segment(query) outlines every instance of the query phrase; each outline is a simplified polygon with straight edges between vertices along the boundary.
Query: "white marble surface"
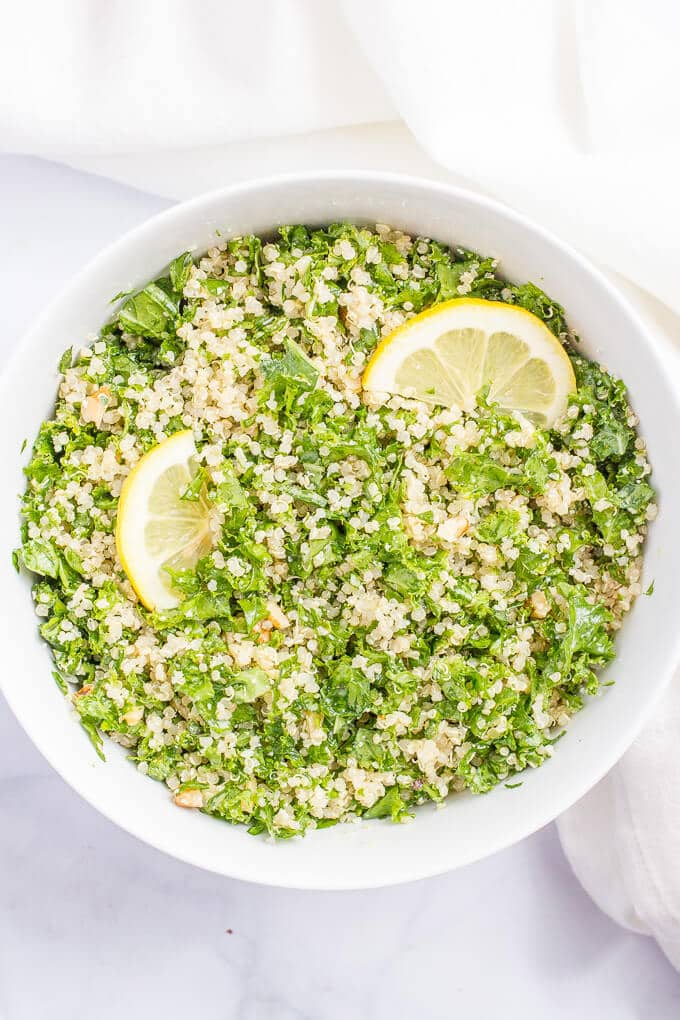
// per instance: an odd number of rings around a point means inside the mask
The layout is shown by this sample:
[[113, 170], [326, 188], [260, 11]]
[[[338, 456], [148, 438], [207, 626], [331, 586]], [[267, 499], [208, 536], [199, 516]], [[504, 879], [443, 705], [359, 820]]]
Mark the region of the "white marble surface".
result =
[[[397, 1017], [450, 1018], [456, 1015], [509, 1020], [602, 1020], [671, 1020], [680, 1016], [680, 979], [651, 940], [620, 930], [595, 908], [570, 873], [552, 825], [508, 851], [456, 873], [401, 888], [344, 894], [297, 893], [250, 886], [203, 873], [153, 851], [118, 829], [81, 801], [41, 759], [0, 699], [0, 1020], [67, 1020], [151, 1017], [232, 1020], [392, 1020]], [[61, 167], [24, 158], [0, 157], [0, 299], [3, 307], [0, 356], [3, 360], [28, 322], [71, 274], [104, 244], [166, 204], [163, 200]]]

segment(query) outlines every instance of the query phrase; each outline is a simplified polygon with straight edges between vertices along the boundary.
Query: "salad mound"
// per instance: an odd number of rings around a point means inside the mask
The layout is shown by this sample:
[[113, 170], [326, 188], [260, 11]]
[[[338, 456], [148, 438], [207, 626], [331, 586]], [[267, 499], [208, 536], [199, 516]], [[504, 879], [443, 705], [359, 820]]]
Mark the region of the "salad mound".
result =
[[[656, 512], [645, 451], [623, 384], [580, 355], [561, 308], [532, 283], [516, 285], [501, 279], [494, 260], [388, 228], [335, 224], [323, 229], [284, 226], [273, 241], [250, 236], [221, 241], [200, 258], [180, 254], [163, 277], [121, 300], [119, 311], [91, 345], [65, 352], [56, 408], [34, 441], [22, 507], [22, 543], [15, 561], [36, 575], [33, 592], [41, 633], [52, 649], [56, 679], [101, 755], [104, 735], [122, 745], [138, 770], [166, 784], [176, 804], [283, 838], [362, 817], [406, 820], [418, 805], [466, 789], [480, 794], [549, 759], [568, 720], [599, 687], [598, 671], [614, 657], [614, 635], [641, 588], [641, 556], [647, 525]], [[380, 340], [427, 307], [465, 295], [523, 308], [539, 318], [566, 348], [576, 382], [564, 413], [552, 426], [494, 403], [487, 384], [464, 409], [362, 388], [362, 374]], [[173, 474], [187, 519], [205, 511], [206, 524], [196, 561], [168, 554], [161, 572], [171, 599], [145, 605], [135, 591], [135, 563], [121, 563], [115, 540], [122, 484], [148, 452], [187, 433], [192, 452], [187, 475]], [[164, 542], [158, 526], [148, 542]]]

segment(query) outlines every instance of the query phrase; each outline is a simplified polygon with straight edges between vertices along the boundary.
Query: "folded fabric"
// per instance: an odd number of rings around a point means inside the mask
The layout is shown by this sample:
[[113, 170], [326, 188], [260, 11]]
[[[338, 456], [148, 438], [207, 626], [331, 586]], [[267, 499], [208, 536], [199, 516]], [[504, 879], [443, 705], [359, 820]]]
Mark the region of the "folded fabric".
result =
[[680, 730], [680, 688], [677, 682], [665, 697], [652, 722], [612, 772], [589, 794], [558, 820], [558, 827], [564, 850], [575, 872], [588, 892], [603, 910], [626, 927], [654, 936], [675, 967], [680, 969], [680, 776], [678, 737]]
[[[275, 0], [255, 5], [226, 4], [211, 0], [189, 5], [178, 0], [125, 0], [95, 5], [86, 0], [6, 5], [0, 42], [0, 144], [7, 150], [66, 157], [75, 164], [110, 154], [114, 170], [124, 154], [155, 151], [191, 150], [191, 158], [183, 161], [182, 195], [205, 185], [200, 148], [261, 136], [306, 132], [343, 125], [401, 118], [433, 159], [528, 213], [679, 309], [677, 224], [680, 220], [680, 191], [677, 187], [680, 140], [672, 130], [680, 112], [676, 43], [680, 29], [680, 7], [632, 0], [488, 0], [483, 5], [444, 0], [371, 0], [339, 0], [322, 4], [309, 0]], [[260, 167], [263, 175], [276, 168], [275, 162]]]
[[[483, 4], [438, 0], [336, 0], [277, 0], [248, 6], [205, 0], [196, 5], [174, 0], [115, 0], [94, 6], [89, 0], [5, 6], [0, 44], [0, 144], [6, 149], [57, 158], [180, 198], [249, 172], [261, 176], [306, 165], [370, 165], [400, 169], [404, 151], [423, 174], [452, 175], [517, 206], [680, 312], [680, 249], [676, 237], [680, 214], [679, 64], [680, 6], [629, 0], [488, 0]], [[680, 850], [680, 690], [676, 684], [652, 724], [617, 768], [558, 823], [564, 847], [577, 875], [600, 906], [623, 924], [655, 935], [671, 960], [680, 968]]]

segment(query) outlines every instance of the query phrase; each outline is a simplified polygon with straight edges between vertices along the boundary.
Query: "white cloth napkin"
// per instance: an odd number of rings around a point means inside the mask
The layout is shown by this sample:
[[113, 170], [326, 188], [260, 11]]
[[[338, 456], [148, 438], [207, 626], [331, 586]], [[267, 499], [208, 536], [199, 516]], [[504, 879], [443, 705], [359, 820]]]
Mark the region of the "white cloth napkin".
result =
[[[680, 312], [680, 186], [680, 73], [676, 56], [680, 37], [680, 6], [652, 0], [490, 0], [482, 4], [461, 0], [275, 0], [246, 5], [217, 0], [131, 0], [39, 2], [5, 5], [0, 40], [0, 146], [55, 158], [173, 197], [182, 197], [244, 177], [318, 166], [379, 166], [465, 181], [524, 210]], [[628, 927], [655, 935], [671, 960], [680, 969], [680, 690], [676, 684], [655, 719], [615, 771], [558, 822], [564, 847], [578, 877], [602, 909]]]
[[575, 872], [598, 906], [621, 924], [633, 930], [653, 935], [676, 968], [680, 970], [680, 745], [680, 693], [677, 682], [667, 693], [654, 718], [621, 761], [592, 791], [557, 821], [563, 848]]

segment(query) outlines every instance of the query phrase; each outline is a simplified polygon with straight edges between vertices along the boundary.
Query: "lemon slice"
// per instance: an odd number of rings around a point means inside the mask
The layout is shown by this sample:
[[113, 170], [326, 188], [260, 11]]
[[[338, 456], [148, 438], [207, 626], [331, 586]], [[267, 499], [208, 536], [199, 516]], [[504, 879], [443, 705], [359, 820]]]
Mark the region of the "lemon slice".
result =
[[577, 388], [572, 367], [563, 345], [535, 315], [519, 307], [481, 299], [461, 298], [439, 304], [410, 319], [382, 340], [365, 369], [362, 381], [364, 390], [416, 398], [433, 405], [456, 406], [469, 410], [482, 387], [488, 385], [488, 400], [506, 409], [521, 411], [540, 425], [552, 425], [565, 410], [569, 395]]
[[187, 430], [172, 435], [145, 454], [124, 482], [119, 499], [116, 532], [116, 544], [121, 563], [141, 602], [149, 609], [165, 609], [174, 607], [181, 601], [171, 586], [165, 568], [179, 569], [191, 567], [210, 550], [212, 544], [208, 505], [203, 495], [193, 501], [181, 499], [197, 471], [195, 446], [192, 430]]

